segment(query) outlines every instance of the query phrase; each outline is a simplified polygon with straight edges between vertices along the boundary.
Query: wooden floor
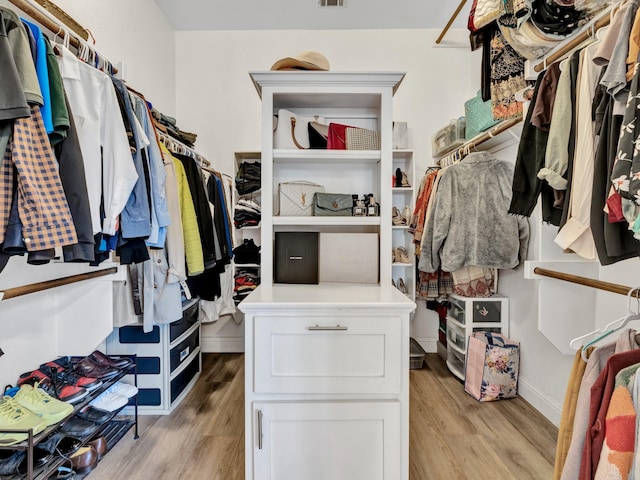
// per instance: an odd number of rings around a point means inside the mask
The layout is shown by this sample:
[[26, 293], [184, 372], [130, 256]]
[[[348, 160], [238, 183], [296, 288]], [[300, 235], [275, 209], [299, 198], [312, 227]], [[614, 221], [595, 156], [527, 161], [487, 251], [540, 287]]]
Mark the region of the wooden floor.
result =
[[[428, 354], [425, 368], [410, 372], [410, 480], [457, 480], [487, 478], [499, 480], [552, 479], [557, 428], [520, 398], [482, 404], [463, 392], [463, 384], [449, 373], [443, 361], [435, 354]], [[134, 441], [130, 432], [103, 459], [95, 470], [88, 476], [88, 480], [201, 480], [239, 480], [244, 478], [244, 358], [242, 354], [204, 354], [203, 359], [203, 373], [193, 390], [171, 416], [140, 416], [140, 438]]]

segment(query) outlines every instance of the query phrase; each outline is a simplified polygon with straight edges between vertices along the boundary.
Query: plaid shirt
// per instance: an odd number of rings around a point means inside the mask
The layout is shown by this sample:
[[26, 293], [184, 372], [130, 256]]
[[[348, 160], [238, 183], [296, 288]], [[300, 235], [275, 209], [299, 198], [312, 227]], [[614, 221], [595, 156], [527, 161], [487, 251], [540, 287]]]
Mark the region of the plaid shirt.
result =
[[57, 161], [51, 148], [38, 105], [31, 107], [31, 117], [15, 120], [13, 138], [5, 154], [0, 171], [0, 243], [4, 241], [11, 205], [14, 177], [17, 173], [19, 214], [23, 227], [24, 242], [28, 251], [37, 251], [77, 243], [76, 231], [59, 176]]

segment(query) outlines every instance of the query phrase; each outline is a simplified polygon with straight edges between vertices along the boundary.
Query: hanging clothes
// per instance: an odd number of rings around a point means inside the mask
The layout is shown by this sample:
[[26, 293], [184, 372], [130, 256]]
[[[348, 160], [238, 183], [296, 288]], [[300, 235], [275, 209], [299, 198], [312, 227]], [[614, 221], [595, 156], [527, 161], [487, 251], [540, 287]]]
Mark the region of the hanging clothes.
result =
[[516, 101], [515, 94], [526, 86], [524, 74], [524, 58], [517, 53], [507, 42], [500, 30], [496, 28], [491, 41], [491, 96], [493, 116], [495, 120], [505, 120], [519, 116], [523, 111], [521, 102]]
[[575, 150], [572, 179], [572, 190], [566, 223], [561, 228], [554, 241], [564, 249], [569, 249], [584, 258], [591, 260], [595, 259], [596, 253], [594, 240], [590, 227], [591, 206], [594, 174], [595, 138], [594, 123], [592, 117], [592, 104], [601, 68], [592, 62], [598, 46], [597, 42], [583, 48], [581, 55], [581, 64], [578, 82], [578, 90], [577, 97], [581, 100], [577, 103], [575, 116], [576, 120]]
[[[533, 212], [539, 197], [541, 197], [543, 214], [543, 221], [558, 225], [560, 221], [560, 214], [557, 209], [553, 209], [554, 195], [550, 186], [538, 178], [537, 174], [544, 164], [548, 135], [548, 131], [536, 127], [531, 121], [534, 109], [529, 107], [524, 123], [515, 163], [512, 185], [512, 195], [508, 213], [529, 217]], [[538, 75], [531, 100], [531, 105], [536, 105], [538, 95], [546, 73], [542, 72]]]
[[426, 223], [419, 264], [419, 269], [428, 272], [436, 271], [440, 267], [445, 271], [451, 272], [466, 266], [477, 266], [493, 268], [515, 268], [526, 258], [529, 235], [529, 225], [524, 217], [506, 214], [511, 200], [511, 186], [513, 178], [513, 165], [485, 152], [477, 152], [469, 155], [441, 172], [433, 207]]
[[631, 329], [625, 329], [619, 336], [617, 340], [595, 348], [589, 357], [580, 384], [579, 392], [576, 401], [571, 440], [564, 464], [561, 477], [562, 480], [574, 480], [579, 478], [582, 460], [582, 456], [586, 443], [588, 432], [594, 422], [590, 418], [591, 388], [604, 370], [609, 359], [616, 353], [628, 352], [639, 347], [635, 339], [636, 332]]
[[[138, 179], [131, 155], [116, 95], [110, 78], [105, 74], [82, 62], [63, 46], [59, 46], [61, 51], [60, 70], [78, 130], [81, 149], [84, 161], [94, 234], [102, 232], [109, 235], [115, 235], [119, 214], [123, 209]], [[105, 213], [101, 216], [101, 203]], [[85, 99], [92, 99], [93, 103], [89, 103]]]
[[[195, 276], [201, 274], [204, 270], [204, 260], [202, 246], [199, 233], [195, 209], [183, 163], [179, 160], [162, 144], [161, 147], [166, 162], [171, 161], [175, 170], [176, 188], [178, 194], [182, 233], [184, 241], [184, 248], [187, 273], [190, 276]], [[177, 273], [181, 275], [179, 268]]]

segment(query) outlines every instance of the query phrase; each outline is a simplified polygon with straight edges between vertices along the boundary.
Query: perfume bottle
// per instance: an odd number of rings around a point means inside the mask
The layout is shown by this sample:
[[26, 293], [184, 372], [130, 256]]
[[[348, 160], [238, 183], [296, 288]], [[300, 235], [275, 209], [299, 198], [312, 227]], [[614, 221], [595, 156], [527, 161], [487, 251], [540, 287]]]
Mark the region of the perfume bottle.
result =
[[352, 210], [352, 215], [355, 216], [366, 216], [367, 212], [364, 200], [359, 198], [357, 198], [359, 197], [354, 195], [355, 199], [354, 197], [355, 204]]
[[367, 216], [379, 216], [379, 205], [375, 200], [375, 196], [374, 198], [372, 194], [369, 198], [369, 202], [367, 206]]

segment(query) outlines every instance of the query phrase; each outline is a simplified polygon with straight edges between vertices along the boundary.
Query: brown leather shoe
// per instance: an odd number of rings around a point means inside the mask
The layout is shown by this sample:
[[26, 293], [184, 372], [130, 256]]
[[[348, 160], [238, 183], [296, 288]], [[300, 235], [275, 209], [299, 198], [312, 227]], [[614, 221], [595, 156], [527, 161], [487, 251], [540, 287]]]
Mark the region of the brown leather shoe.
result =
[[119, 370], [117, 369], [105, 366], [101, 366], [97, 364], [89, 357], [85, 357], [74, 364], [74, 371], [83, 376], [94, 378], [98, 378], [102, 380], [109, 379], [119, 374]]
[[98, 456], [98, 460], [101, 460], [104, 455], [107, 451], [108, 447], [107, 442], [104, 436], [100, 436], [91, 440], [86, 444], [93, 447], [96, 451]]
[[90, 359], [100, 366], [104, 366], [112, 368], [122, 369], [129, 366], [134, 362], [128, 358], [124, 358], [108, 356], [97, 350], [88, 356]]
[[98, 463], [98, 454], [93, 446], [83, 446], [70, 456], [73, 470], [78, 474], [83, 474], [91, 472], [95, 468]]

